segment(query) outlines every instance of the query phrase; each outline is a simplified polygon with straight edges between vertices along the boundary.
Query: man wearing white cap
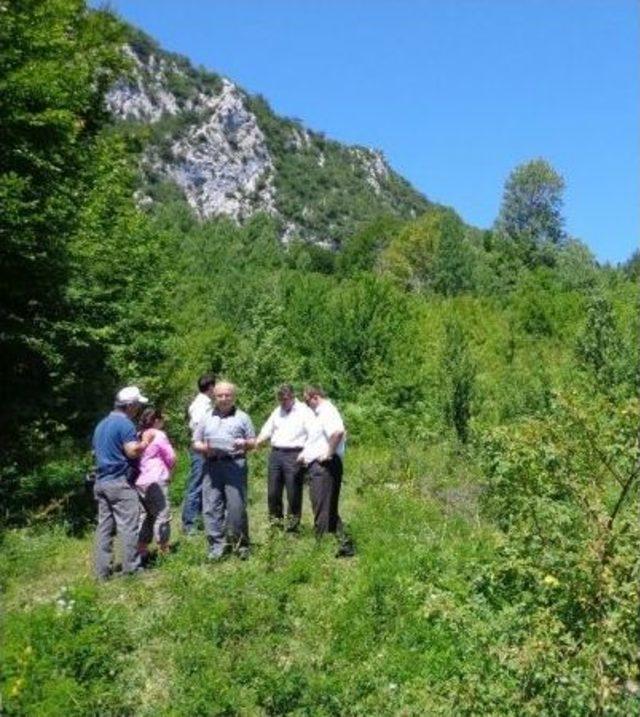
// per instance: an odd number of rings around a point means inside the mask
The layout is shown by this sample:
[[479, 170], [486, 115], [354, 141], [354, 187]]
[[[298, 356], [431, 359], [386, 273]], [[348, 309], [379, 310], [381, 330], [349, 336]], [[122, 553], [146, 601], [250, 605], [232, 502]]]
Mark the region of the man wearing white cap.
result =
[[96, 479], [94, 495], [98, 505], [98, 522], [96, 534], [96, 571], [98, 579], [107, 579], [112, 572], [113, 536], [119, 531], [123, 545], [123, 573], [133, 573], [138, 569], [137, 544], [139, 505], [138, 495], [133, 485], [136, 476], [137, 460], [149, 443], [138, 440], [133, 419], [148, 400], [136, 386], [129, 386], [120, 390], [116, 396], [114, 408], [95, 428], [92, 444], [96, 465]]

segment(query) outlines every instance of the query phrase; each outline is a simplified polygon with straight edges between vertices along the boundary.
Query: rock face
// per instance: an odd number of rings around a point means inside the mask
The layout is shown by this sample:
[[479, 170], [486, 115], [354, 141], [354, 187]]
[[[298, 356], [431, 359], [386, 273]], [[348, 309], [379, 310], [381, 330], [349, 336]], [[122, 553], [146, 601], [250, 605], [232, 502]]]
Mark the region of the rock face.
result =
[[177, 64], [152, 54], [144, 64], [129, 46], [124, 49], [133, 66], [130, 79], [118, 82], [107, 95], [107, 105], [113, 115], [119, 119], [155, 123], [167, 116], [183, 114], [192, 120], [187, 126], [186, 131], [161, 152], [156, 147], [150, 147], [142, 162], [143, 169], [165, 179], [171, 179], [182, 189], [189, 204], [202, 219], [224, 214], [240, 221], [259, 211], [274, 214], [273, 164], [265, 140], [254, 115], [247, 110], [242, 94], [233, 83], [223, 79], [219, 93], [198, 93], [180, 102], [169, 88], [169, 78], [182, 77], [183, 81], [189, 80]]
[[202, 219], [222, 214], [240, 221], [259, 211], [275, 214], [272, 161], [262, 132], [258, 126], [255, 116], [248, 112], [236, 86], [225, 80], [221, 94], [214, 97], [202, 96], [200, 105], [201, 119], [171, 145], [172, 162], [163, 162], [155, 158], [154, 168], [175, 181], [183, 190], [188, 202]]
[[[251, 107], [255, 106], [245, 92], [230, 81], [194, 68], [183, 58], [163, 52], [147, 37], [141, 44], [126, 45], [123, 50], [130, 62], [130, 72], [107, 93], [106, 106], [117, 120], [152, 125], [152, 137], [140, 160], [141, 173], [145, 179], [135, 197], [140, 206], [148, 206], [154, 202], [149, 186], [169, 180], [179, 187], [188, 203], [201, 219], [224, 215], [241, 222], [258, 212], [264, 212], [280, 220], [282, 240], [286, 242], [298, 237], [325, 246], [335, 246], [338, 239], [332, 235], [333, 219], [322, 224], [319, 208], [328, 203], [321, 191], [315, 199], [304, 186], [310, 172], [293, 167], [312, 156], [314, 172], [335, 172], [336, 155], [340, 155], [341, 169], [356, 177], [368, 195], [370, 204], [381, 198], [381, 211], [394, 211], [394, 191], [403, 181], [393, 174], [379, 152], [359, 147], [349, 148], [326, 142], [296, 121], [284, 120], [268, 115], [271, 135], [266, 135]], [[402, 190], [403, 214], [410, 214], [427, 201], [410, 188]], [[278, 182], [278, 173], [285, 164], [289, 169], [288, 179]], [[325, 151], [332, 151], [333, 166], [325, 169]], [[290, 180], [292, 170], [298, 172], [300, 180]], [[328, 186], [334, 194], [343, 191], [338, 186]], [[281, 154], [275, 157], [273, 144]]]
[[385, 162], [381, 152], [359, 148], [354, 148], [352, 151], [356, 159], [364, 168], [366, 172], [366, 180], [378, 194], [383, 192], [382, 182], [389, 177], [389, 169]]
[[120, 119], [135, 120], [146, 122], [154, 122], [158, 120], [165, 114], [177, 114], [180, 110], [176, 97], [166, 88], [166, 78], [169, 73], [177, 71], [177, 67], [162, 57], [150, 56], [146, 65], [141, 61], [137, 55], [130, 47], [125, 45], [123, 52], [132, 65], [132, 70], [129, 78], [120, 80], [108, 93], [106, 99], [107, 106], [113, 115]]

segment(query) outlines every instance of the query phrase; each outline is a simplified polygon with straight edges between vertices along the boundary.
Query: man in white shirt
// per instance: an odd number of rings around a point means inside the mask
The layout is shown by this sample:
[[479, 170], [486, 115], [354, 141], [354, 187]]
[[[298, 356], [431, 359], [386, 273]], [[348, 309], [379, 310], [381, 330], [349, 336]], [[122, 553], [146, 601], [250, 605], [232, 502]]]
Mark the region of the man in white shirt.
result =
[[338, 509], [343, 473], [343, 459], [345, 447], [345, 427], [340, 413], [331, 401], [327, 399], [322, 389], [314, 386], [307, 386], [304, 391], [304, 400], [317, 417], [298, 460], [308, 467], [310, 495], [314, 517], [314, 527], [318, 536], [328, 533], [336, 534], [340, 542], [337, 557], [347, 557], [354, 555], [353, 544], [345, 533]]
[[[194, 534], [198, 517], [202, 512], [202, 487], [204, 464], [204, 458], [202, 454], [192, 449], [190, 453], [190, 473], [186, 489], [182, 514], [182, 528], [185, 535]], [[198, 380], [199, 393], [189, 406], [187, 413], [189, 428], [192, 439], [198, 426], [212, 409], [212, 402], [216, 378], [213, 374], [204, 374]]]
[[303, 494], [304, 465], [297, 460], [308, 438], [316, 419], [309, 407], [296, 399], [293, 387], [287, 383], [277, 390], [278, 405], [271, 414], [260, 431], [254, 446], [258, 447], [270, 440], [271, 448], [268, 466], [268, 491], [267, 495], [269, 518], [273, 525], [282, 525], [284, 515], [283, 506], [283, 491], [286, 490], [287, 502], [286, 531], [291, 532], [297, 531], [300, 524]]

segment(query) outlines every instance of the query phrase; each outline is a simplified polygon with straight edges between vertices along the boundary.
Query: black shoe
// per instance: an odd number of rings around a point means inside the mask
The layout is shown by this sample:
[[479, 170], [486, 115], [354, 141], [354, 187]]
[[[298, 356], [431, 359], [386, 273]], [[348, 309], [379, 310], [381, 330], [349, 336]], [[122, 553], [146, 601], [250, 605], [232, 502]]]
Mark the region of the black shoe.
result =
[[240, 560], [247, 560], [250, 556], [250, 552], [249, 547], [244, 546], [239, 548], [238, 548], [236, 552], [237, 555]]
[[351, 557], [355, 556], [355, 549], [352, 543], [348, 542], [346, 543], [342, 543], [339, 547], [335, 555], [336, 558], [340, 558]]
[[220, 562], [226, 558], [226, 553], [219, 551], [209, 551], [207, 555], [207, 560], [211, 562]]

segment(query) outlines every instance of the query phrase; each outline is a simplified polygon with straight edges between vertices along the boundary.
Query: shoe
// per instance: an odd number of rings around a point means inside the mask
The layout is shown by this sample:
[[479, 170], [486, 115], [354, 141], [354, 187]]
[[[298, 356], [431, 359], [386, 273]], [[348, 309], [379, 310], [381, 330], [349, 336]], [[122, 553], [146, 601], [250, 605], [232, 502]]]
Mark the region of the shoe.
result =
[[244, 546], [237, 549], [237, 555], [240, 560], [246, 560], [248, 559], [250, 555], [250, 551], [248, 547]]
[[351, 557], [355, 556], [355, 549], [352, 543], [342, 543], [339, 547], [335, 555], [336, 558]]
[[208, 561], [213, 562], [220, 562], [226, 557], [224, 552], [218, 551], [209, 551], [206, 556]]

